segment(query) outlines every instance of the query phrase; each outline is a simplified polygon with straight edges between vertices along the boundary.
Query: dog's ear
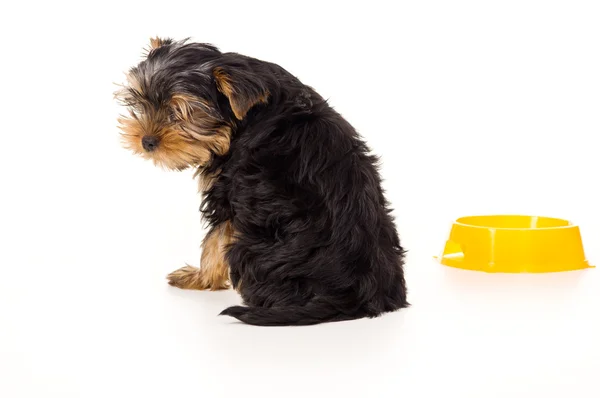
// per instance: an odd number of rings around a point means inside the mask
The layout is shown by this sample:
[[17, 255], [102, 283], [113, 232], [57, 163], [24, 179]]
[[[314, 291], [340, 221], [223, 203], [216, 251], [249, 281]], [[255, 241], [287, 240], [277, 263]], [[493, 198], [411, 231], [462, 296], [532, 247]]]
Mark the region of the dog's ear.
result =
[[249, 110], [254, 106], [260, 103], [268, 103], [269, 92], [262, 80], [252, 71], [246, 68], [228, 67], [216, 67], [213, 72], [217, 88], [229, 101], [230, 106], [235, 116], [238, 120], [243, 120]]
[[153, 50], [163, 46], [167, 44], [169, 44], [173, 42], [173, 40], [168, 38], [164, 38], [154, 37], [155, 38], [150, 38], [150, 50]]

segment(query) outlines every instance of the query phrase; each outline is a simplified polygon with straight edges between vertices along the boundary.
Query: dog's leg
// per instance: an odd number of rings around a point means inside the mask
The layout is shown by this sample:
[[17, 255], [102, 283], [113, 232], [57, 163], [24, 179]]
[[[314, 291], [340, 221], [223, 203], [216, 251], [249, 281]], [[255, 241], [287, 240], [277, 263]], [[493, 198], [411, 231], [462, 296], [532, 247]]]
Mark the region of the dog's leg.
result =
[[230, 222], [227, 221], [213, 228], [206, 236], [202, 244], [201, 264], [200, 268], [193, 267], [188, 265], [169, 274], [167, 278], [170, 285], [184, 289], [207, 290], [215, 290], [226, 289], [230, 287], [229, 268], [225, 258], [225, 253], [227, 246], [233, 241], [233, 229]]

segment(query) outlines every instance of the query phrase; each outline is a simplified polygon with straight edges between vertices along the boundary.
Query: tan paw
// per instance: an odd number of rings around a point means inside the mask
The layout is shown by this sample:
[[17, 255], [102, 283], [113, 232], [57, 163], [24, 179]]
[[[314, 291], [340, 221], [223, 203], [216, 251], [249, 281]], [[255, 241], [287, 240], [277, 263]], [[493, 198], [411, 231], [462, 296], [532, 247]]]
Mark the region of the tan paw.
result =
[[202, 287], [202, 277], [200, 269], [192, 266], [187, 265], [177, 270], [172, 272], [167, 276], [168, 282], [171, 285], [183, 289], [205, 289], [205, 287]]

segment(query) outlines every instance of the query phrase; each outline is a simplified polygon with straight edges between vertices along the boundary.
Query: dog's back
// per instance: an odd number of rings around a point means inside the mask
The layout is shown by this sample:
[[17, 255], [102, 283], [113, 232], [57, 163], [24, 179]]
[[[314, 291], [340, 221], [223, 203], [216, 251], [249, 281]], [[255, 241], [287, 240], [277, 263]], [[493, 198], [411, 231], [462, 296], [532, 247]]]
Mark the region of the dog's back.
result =
[[[206, 209], [229, 206], [239, 238], [230, 248], [227, 257], [234, 286], [238, 286], [247, 307], [231, 307], [222, 312], [245, 322], [258, 325], [301, 325], [374, 316], [407, 306], [403, 266], [404, 254], [382, 190], [375, 159], [353, 128], [312, 89], [287, 76], [290, 88], [279, 96], [286, 99], [277, 106], [272, 104], [261, 106], [247, 115], [246, 125], [232, 140], [230, 154], [216, 163], [223, 170], [206, 197]], [[211, 203], [216, 197], [228, 199], [220, 203]]]

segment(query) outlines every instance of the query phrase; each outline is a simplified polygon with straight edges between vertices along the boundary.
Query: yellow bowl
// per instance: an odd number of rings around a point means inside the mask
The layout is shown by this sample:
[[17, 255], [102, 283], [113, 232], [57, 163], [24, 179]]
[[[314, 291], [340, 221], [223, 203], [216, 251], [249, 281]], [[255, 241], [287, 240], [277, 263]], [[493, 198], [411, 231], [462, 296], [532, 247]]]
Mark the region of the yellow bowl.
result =
[[472, 216], [459, 218], [453, 224], [443, 252], [439, 259], [443, 265], [470, 270], [489, 272], [516, 273], [539, 273], [578, 270], [591, 267], [585, 257], [579, 227], [566, 220], [555, 218], [518, 215], [490, 215], [486, 216]]

